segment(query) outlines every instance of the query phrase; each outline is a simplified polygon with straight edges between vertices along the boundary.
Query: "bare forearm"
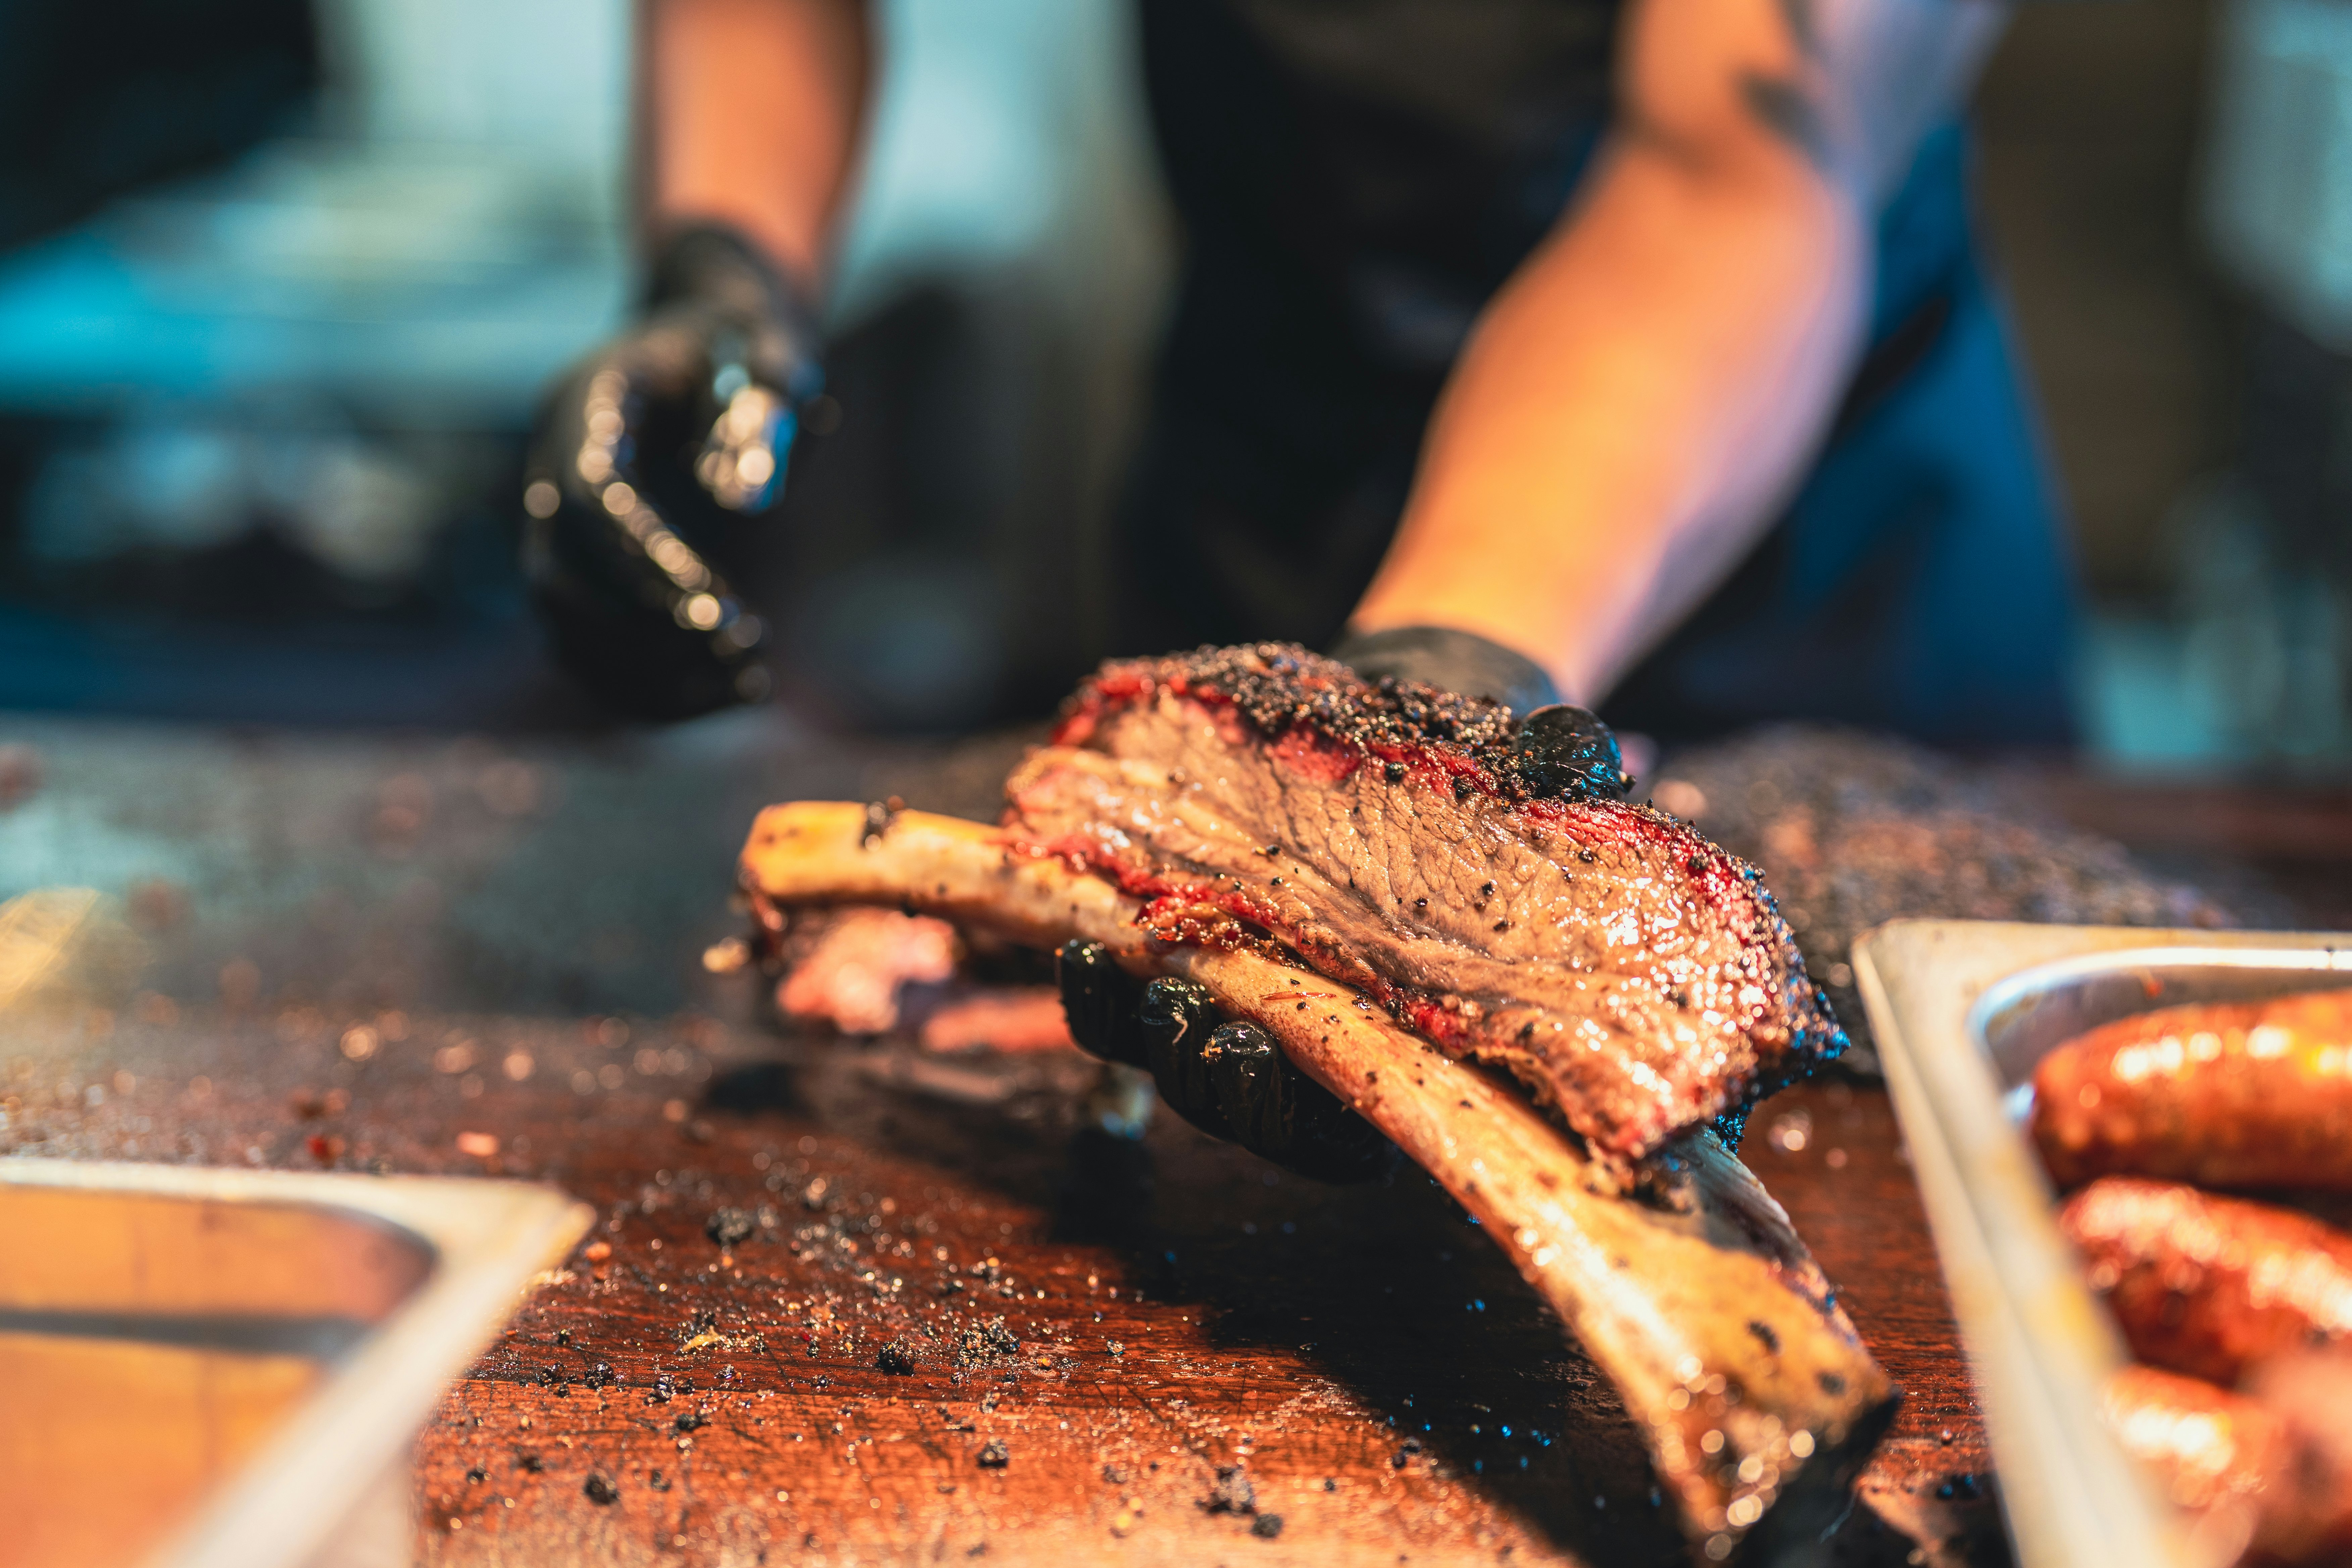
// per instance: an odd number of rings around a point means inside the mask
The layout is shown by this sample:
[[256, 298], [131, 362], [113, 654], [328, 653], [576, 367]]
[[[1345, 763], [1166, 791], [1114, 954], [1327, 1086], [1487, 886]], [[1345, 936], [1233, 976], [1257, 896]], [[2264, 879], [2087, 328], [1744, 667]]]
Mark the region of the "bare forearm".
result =
[[1425, 441], [1419, 473], [1397, 540], [1355, 619], [1360, 628], [1433, 623], [1477, 631], [1534, 657], [1570, 697], [1591, 701], [1735, 564], [1817, 443], [1856, 349], [1869, 286], [1865, 224], [1850, 197], [1794, 166], [1777, 177], [1727, 181], [1684, 167], [1662, 151], [1622, 139], [1597, 173], [1585, 207], [1490, 305], [1449, 384]]
[[1859, 347], [1871, 289], [1868, 215], [1907, 166], [1921, 132], [1965, 90], [2005, 16], [1997, 0], [1635, 0], [1618, 70], [1619, 118], [1583, 201], [1490, 305], [1439, 404], [1396, 541], [1353, 621], [1360, 631], [1422, 623], [1476, 631], [1538, 660], [1570, 696], [1591, 702], [1713, 588], [1767, 527], [1823, 435]]
[[872, 47], [863, 0], [646, 0], [642, 116], [644, 204], [652, 225], [696, 219], [719, 220], [743, 230], [808, 289], [818, 288], [825, 272], [834, 226], [849, 189], [868, 96]]

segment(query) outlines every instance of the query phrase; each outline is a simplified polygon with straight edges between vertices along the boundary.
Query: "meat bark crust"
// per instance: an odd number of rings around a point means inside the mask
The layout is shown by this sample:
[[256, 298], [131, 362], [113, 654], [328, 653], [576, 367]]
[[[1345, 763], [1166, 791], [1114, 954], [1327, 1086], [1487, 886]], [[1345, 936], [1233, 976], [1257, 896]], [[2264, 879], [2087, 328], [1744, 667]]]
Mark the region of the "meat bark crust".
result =
[[1374, 996], [1398, 1019], [1449, 1053], [1508, 1068], [1608, 1161], [1633, 1162], [1691, 1126], [1727, 1116], [1839, 1054], [1847, 1044], [1756, 869], [1669, 815], [1616, 799], [1516, 749], [1521, 725], [1507, 708], [1404, 681], [1363, 682], [1344, 667], [1290, 645], [1266, 644], [1108, 664], [1073, 696], [1051, 745], [1035, 750], [1008, 782], [1004, 828], [1018, 847], [1099, 875], [1146, 903], [1139, 921], [1162, 943], [1219, 947], [1272, 939], [1325, 974]]

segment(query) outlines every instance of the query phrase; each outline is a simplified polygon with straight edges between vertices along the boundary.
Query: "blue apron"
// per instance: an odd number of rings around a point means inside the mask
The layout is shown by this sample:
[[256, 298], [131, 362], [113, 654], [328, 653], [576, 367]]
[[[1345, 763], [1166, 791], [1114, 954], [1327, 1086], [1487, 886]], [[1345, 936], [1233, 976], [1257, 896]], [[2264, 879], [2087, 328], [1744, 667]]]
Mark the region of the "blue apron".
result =
[[[1602, 0], [1143, 0], [1146, 76], [1159, 145], [1186, 237], [1186, 265], [1112, 549], [1119, 652], [1274, 637], [1323, 647], [1337, 634], [1393, 533], [1430, 409], [1477, 310], [1559, 220], [1607, 122], [1617, 6]], [[2066, 686], [2074, 595], [2052, 485], [2022, 393], [2000, 297], [1985, 272], [1971, 225], [1968, 139], [1955, 124], [1931, 133], [1878, 220], [1872, 339], [1826, 445], [1786, 513], [1734, 576], [1609, 694], [1603, 713], [1621, 726], [1680, 739], [1779, 719], [1851, 722], [1950, 744], [2063, 742], [2073, 733]]]

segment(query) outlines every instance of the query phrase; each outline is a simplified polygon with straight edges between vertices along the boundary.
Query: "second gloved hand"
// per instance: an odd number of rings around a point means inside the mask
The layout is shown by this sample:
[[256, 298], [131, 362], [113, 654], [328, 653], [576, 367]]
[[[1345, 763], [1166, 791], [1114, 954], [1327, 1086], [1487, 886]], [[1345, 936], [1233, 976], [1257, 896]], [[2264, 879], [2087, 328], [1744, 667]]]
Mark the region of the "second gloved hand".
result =
[[767, 628], [740, 597], [735, 578], [762, 517], [775, 508], [802, 409], [821, 387], [813, 317], [788, 281], [740, 234], [705, 225], [674, 232], [653, 259], [646, 307], [636, 324], [569, 371], [550, 395], [534, 431], [525, 487], [527, 569], [560, 658], [610, 707], [635, 718], [675, 720], [766, 696], [769, 678], [758, 657]]
[[1074, 939], [1056, 952], [1056, 970], [1066, 1020], [1074, 1040], [1097, 1058], [1150, 1072], [1162, 1101], [1193, 1125], [1302, 1174], [1334, 1183], [1373, 1179], [1393, 1167], [1395, 1147], [1371, 1125], [1293, 1065], [1266, 1033], [1253, 1023], [1223, 1019], [1202, 987], [1181, 979], [1139, 980], [1119, 969], [1102, 944]]
[[1333, 646], [1330, 655], [1370, 682], [1387, 678], [1418, 681], [1466, 696], [1489, 698], [1508, 706], [1524, 720], [1514, 748], [1527, 759], [1527, 775], [1546, 796], [1623, 798], [1632, 787], [1613, 731], [1589, 710], [1561, 701], [1553, 681], [1539, 666], [1512, 649], [1475, 634], [1449, 627], [1407, 626], [1370, 633], [1348, 632]]

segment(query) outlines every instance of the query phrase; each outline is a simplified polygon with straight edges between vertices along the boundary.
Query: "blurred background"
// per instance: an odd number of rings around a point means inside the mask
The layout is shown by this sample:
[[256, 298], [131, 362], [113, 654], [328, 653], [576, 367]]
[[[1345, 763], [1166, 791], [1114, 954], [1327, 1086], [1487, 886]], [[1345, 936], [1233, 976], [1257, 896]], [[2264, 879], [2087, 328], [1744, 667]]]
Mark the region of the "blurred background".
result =
[[[513, 561], [522, 433], [547, 377], [619, 322], [633, 283], [625, 226], [631, 27], [628, 0], [132, 0], [99, 19], [59, 0], [17, 0], [0, 22], [0, 709], [364, 727], [568, 731], [602, 723], [543, 654]], [[2095, 606], [2077, 689], [2090, 750], [2104, 769], [2332, 773], [2352, 749], [2352, 9], [2331, 0], [2126, 0], [2023, 7], [1979, 94], [1980, 188]], [[832, 429], [799, 449], [780, 528], [792, 560], [778, 613], [782, 718], [921, 733], [1043, 710], [1103, 640], [1087, 589], [1161, 306], [1171, 240], [1138, 104], [1128, 7], [1077, 0], [887, 0], [877, 129], [830, 317]]]
[[[598, 722], [542, 654], [515, 563], [523, 436], [548, 378], [621, 323], [634, 289], [625, 223], [632, 17], [628, 0], [262, 0], [236, 6], [144, 0], [101, 22], [58, 0], [27, 0], [0, 26], [0, 708], [283, 722], [558, 730]], [[1124, 9], [1076, 0], [898, 0], [881, 8], [887, 63], [863, 184], [826, 323], [835, 428], [798, 450], [780, 533], [792, 543], [779, 649], [792, 706], [887, 729], [926, 730], [1051, 706], [1097, 633], [1069, 608], [1124, 441], [1166, 274], [1166, 237], [1130, 80]]]

